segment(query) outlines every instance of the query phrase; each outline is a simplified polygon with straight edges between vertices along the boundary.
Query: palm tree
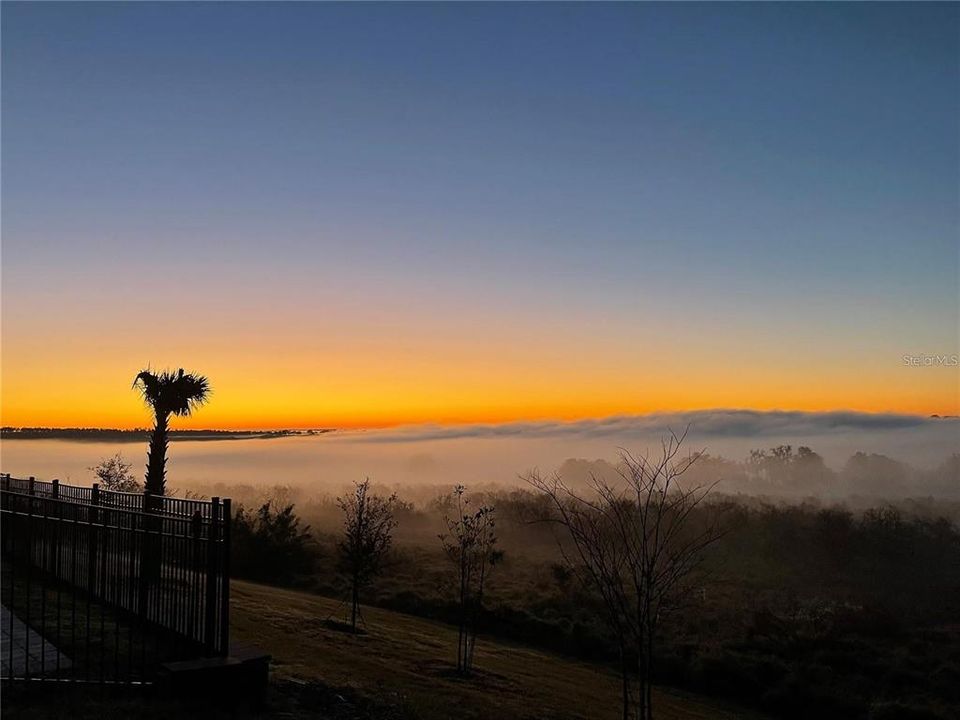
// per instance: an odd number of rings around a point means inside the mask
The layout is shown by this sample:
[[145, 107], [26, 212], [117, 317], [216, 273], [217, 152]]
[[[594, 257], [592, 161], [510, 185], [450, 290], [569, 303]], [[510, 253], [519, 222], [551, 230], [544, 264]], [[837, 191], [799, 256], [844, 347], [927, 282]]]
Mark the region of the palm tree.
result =
[[210, 388], [207, 378], [201, 375], [185, 373], [182, 367], [176, 374], [168, 370], [155, 375], [149, 369], [141, 371], [135, 378], [132, 388], [139, 389], [145, 402], [155, 415], [155, 425], [150, 437], [145, 483], [145, 490], [154, 495], [163, 495], [165, 490], [166, 457], [168, 442], [168, 428], [170, 416], [188, 416], [209, 398]]

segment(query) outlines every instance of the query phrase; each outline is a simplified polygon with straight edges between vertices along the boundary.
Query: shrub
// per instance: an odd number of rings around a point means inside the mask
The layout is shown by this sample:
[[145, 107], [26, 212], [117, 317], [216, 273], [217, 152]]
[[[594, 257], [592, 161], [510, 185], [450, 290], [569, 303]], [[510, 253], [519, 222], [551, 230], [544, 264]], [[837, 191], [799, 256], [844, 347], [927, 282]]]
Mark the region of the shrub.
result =
[[309, 526], [301, 527], [300, 520], [294, 512], [294, 505], [290, 504], [279, 510], [275, 508], [272, 502], [266, 502], [256, 512], [248, 511], [242, 505], [237, 509], [232, 526], [233, 551], [232, 555], [233, 571], [236, 576], [268, 582], [289, 583], [298, 575], [311, 572], [316, 554], [316, 549], [309, 531]]
[[868, 716], [868, 720], [945, 720], [946, 716], [939, 711], [929, 706], [896, 701], [873, 703]]
[[100, 485], [103, 489], [111, 491], [136, 493], [142, 491], [142, 485], [134, 476], [132, 472], [132, 463], [125, 460], [121, 454], [117, 453], [113, 456], [101, 459], [95, 466], [89, 468], [96, 476]]

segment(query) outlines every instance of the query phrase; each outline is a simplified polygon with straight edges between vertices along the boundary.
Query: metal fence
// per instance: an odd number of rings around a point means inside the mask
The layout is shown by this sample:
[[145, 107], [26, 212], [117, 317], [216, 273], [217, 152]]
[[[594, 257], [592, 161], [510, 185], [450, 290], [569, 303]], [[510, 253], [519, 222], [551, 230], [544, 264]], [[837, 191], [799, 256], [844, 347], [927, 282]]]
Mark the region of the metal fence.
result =
[[0, 542], [3, 570], [0, 598], [4, 611], [0, 623], [4, 641], [0, 653], [4, 679], [44, 679], [110, 682], [151, 682], [162, 662], [227, 654], [229, 646], [230, 499], [206, 501], [100, 490], [99, 486], [79, 487], [0, 475]]

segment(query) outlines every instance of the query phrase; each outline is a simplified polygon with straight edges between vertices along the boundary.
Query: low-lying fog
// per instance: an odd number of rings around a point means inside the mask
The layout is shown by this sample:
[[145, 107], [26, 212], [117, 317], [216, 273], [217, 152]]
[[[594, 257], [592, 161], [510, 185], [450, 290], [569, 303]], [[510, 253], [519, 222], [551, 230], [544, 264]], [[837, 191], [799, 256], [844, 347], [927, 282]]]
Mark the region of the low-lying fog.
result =
[[[519, 475], [535, 467], [546, 473], [558, 469], [569, 459], [616, 461], [619, 447], [638, 453], [659, 449], [659, 439], [671, 428], [679, 432], [691, 426], [685, 447], [742, 463], [753, 449], [767, 449], [778, 445], [807, 446], [823, 457], [827, 474], [814, 468], [815, 479], [799, 475], [791, 481], [810, 486], [780, 488], [790, 494], [846, 494], [855, 493], [958, 496], [960, 491], [957, 463], [946, 463], [960, 448], [960, 420], [889, 414], [726, 411], [722, 410], [609, 418], [568, 423], [536, 422], [464, 426], [414, 426], [384, 430], [346, 431], [265, 440], [177, 441], [170, 444], [168, 482], [175, 487], [208, 487], [215, 484], [290, 485], [311, 492], [338, 492], [348, 483], [369, 476], [377, 485], [417, 486], [520, 484]], [[0, 449], [3, 472], [80, 484], [93, 482], [90, 467], [103, 457], [119, 452], [139, 470], [145, 458], [146, 443], [51, 440], [4, 440]], [[742, 491], [737, 464], [703, 464], [702, 471], [727, 478], [719, 490]], [[876, 459], [861, 460], [858, 472], [850, 473], [849, 458], [857, 452], [884, 455], [908, 466], [891, 465]], [[868, 478], [858, 487], [860, 475], [902, 474], [873, 486]], [[847, 482], [841, 487], [830, 482], [830, 470], [839, 474], [846, 468]], [[566, 472], [583, 474], [588, 468], [585, 463], [565, 464]]]

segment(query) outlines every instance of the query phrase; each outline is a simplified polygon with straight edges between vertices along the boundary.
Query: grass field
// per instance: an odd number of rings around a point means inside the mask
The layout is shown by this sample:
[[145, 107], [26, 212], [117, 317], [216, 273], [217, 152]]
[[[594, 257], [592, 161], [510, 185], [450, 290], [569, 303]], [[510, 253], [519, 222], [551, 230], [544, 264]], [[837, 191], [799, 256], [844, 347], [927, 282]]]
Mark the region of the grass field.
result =
[[[345, 609], [340, 602], [317, 595], [233, 580], [231, 594], [231, 639], [260, 647], [273, 656], [271, 684], [266, 702], [260, 709], [214, 692], [208, 697], [174, 697], [159, 687], [147, 690], [72, 686], [7, 688], [3, 698], [4, 712], [25, 720], [107, 720], [136, 717], [140, 720], [255, 718], [267, 720], [483, 720], [619, 720], [619, 678], [610, 670], [515, 644], [483, 638], [478, 639], [475, 672], [467, 679], [454, 674], [456, 631], [452, 626], [383, 609], [364, 607], [366, 633], [355, 635], [337, 628]], [[661, 689], [655, 693], [656, 720], [707, 720], [760, 719], [761, 715], [677, 691]]]
[[[367, 634], [355, 635], [333, 628], [328, 620], [343, 618], [343, 606], [337, 601], [314, 595], [239, 581], [232, 582], [232, 635], [236, 640], [255, 643], [274, 656], [273, 677], [280, 686], [320, 684], [349, 691], [350, 696], [373, 698], [395, 710], [389, 714], [435, 720], [443, 718], [556, 719], [615, 720], [620, 717], [617, 675], [602, 668], [515, 645], [480, 638], [477, 645], [475, 675], [467, 680], [453, 674], [456, 628], [378, 608], [364, 608]], [[761, 716], [677, 692], [661, 690], [655, 694], [655, 709], [659, 720], [726, 720], [734, 718], [757, 718]]]

